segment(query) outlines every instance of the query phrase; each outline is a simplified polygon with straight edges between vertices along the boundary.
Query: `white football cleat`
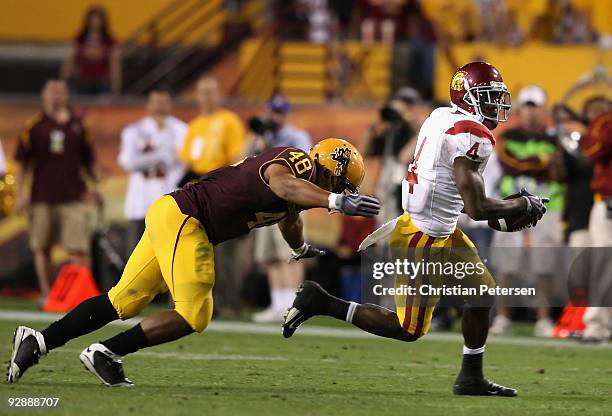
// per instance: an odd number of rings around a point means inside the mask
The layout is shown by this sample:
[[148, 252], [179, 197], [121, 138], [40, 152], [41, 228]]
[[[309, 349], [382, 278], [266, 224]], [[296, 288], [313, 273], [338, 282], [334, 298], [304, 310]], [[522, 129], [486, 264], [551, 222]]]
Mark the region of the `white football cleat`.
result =
[[23, 375], [28, 368], [38, 363], [39, 359], [47, 354], [44, 338], [41, 333], [31, 328], [23, 326], [18, 326], [14, 332], [13, 347], [11, 357], [7, 370], [7, 383], [16, 383]]
[[100, 343], [94, 343], [82, 351], [79, 357], [86, 369], [95, 374], [106, 386], [113, 387], [121, 386], [128, 387], [133, 386], [133, 383], [125, 377], [121, 360], [119, 356], [110, 351], [107, 347]]

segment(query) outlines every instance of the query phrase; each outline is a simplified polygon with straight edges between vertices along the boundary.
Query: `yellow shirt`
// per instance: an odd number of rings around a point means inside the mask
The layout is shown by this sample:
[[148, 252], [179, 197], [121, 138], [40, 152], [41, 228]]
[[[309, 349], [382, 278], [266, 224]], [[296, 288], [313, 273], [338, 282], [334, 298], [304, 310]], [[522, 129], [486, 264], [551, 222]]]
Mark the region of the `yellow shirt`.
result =
[[238, 116], [229, 110], [220, 110], [212, 114], [198, 116], [189, 123], [185, 139], [179, 154], [179, 158], [189, 169], [198, 174], [202, 175], [216, 169], [230, 164], [240, 159], [246, 149], [246, 140], [244, 128]]

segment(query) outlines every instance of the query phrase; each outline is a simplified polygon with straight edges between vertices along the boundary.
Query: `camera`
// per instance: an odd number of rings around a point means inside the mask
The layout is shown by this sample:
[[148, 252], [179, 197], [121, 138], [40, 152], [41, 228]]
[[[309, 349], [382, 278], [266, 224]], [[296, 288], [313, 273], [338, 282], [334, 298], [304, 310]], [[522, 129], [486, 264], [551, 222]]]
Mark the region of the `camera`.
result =
[[388, 104], [379, 109], [379, 116], [381, 120], [393, 124], [405, 122], [404, 118], [402, 116], [398, 111], [393, 108]]
[[253, 116], [248, 121], [248, 127], [251, 132], [257, 135], [262, 136], [268, 132], [272, 132], [276, 130], [277, 124], [270, 119], [257, 116]]

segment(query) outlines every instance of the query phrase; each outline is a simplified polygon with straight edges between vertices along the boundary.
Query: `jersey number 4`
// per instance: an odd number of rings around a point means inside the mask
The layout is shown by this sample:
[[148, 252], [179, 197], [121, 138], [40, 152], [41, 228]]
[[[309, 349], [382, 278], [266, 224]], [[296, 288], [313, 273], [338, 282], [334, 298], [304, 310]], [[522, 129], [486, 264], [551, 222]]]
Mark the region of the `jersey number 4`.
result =
[[425, 136], [420, 146], [414, 159], [410, 166], [407, 174], [405, 178], [409, 185], [408, 191], [412, 194], [414, 190], [414, 186], [418, 183], [418, 175], [417, 171], [418, 167], [418, 161], [423, 148], [425, 143], [427, 139]]
[[466, 155], [470, 158], [472, 159], [476, 159], [480, 156], [478, 154], [479, 144], [481, 143], [476, 143], [467, 151]]

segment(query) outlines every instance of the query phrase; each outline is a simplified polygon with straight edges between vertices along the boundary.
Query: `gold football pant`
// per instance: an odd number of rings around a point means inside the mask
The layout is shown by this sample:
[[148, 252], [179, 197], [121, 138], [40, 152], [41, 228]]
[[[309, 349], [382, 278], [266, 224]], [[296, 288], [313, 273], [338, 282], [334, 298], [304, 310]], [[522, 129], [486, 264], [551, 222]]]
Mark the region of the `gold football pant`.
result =
[[[485, 285], [492, 288], [496, 286], [493, 278], [480, 258], [473, 242], [458, 228], [451, 235], [443, 237], [432, 237], [420, 231], [405, 212], [399, 219], [391, 235], [389, 243], [394, 255], [416, 262], [426, 261], [433, 262], [475, 264], [481, 263], [484, 273], [472, 275], [461, 280], [461, 286], [479, 289], [480, 285]], [[425, 335], [429, 330], [433, 313], [440, 297], [434, 294], [421, 294], [419, 288], [423, 286], [430, 288], [439, 288], [445, 285], [456, 285], [459, 281], [455, 279], [448, 279], [440, 275], [419, 273], [413, 280], [404, 276], [396, 276], [395, 287], [410, 286], [416, 288], [414, 295], [395, 295], [396, 311], [401, 326], [410, 334], [417, 337]], [[465, 297], [463, 302], [470, 303], [470, 297]]]
[[210, 242], [202, 224], [195, 219], [182, 213], [172, 196], [161, 196], [148, 210], [145, 221], [146, 225], [144, 233], [129, 259], [120, 280], [108, 293], [109, 298], [122, 320], [135, 316], [158, 294], [170, 290], [175, 304], [175, 309], [188, 323], [194, 331], [201, 332], [206, 328], [212, 316], [213, 304], [212, 291], [215, 279], [213, 246]]

